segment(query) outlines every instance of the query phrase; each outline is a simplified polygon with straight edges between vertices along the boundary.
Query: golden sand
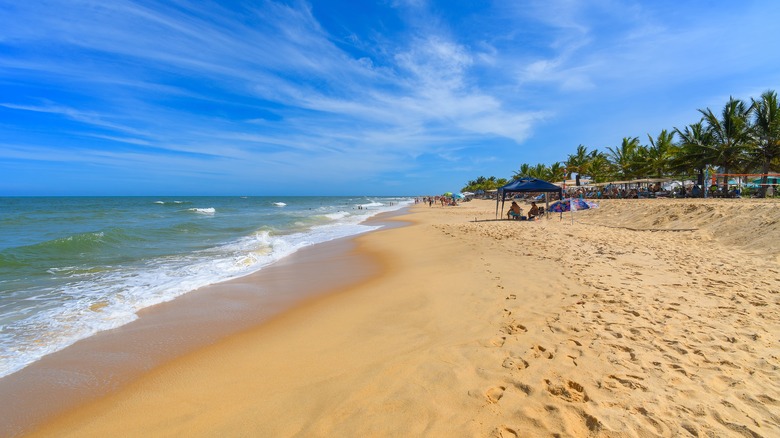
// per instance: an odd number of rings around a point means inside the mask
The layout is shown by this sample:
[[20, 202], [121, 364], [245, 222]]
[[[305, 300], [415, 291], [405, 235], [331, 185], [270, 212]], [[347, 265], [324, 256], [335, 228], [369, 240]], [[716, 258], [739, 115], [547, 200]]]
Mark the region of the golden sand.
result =
[[116, 393], [61, 416], [37, 431], [36, 436], [323, 436], [467, 436], [490, 437], [531, 436], [764, 436], [780, 436], [780, 202], [757, 200], [660, 200], [602, 201], [599, 209], [564, 216], [533, 222], [494, 220], [495, 202], [473, 201], [454, 207], [415, 206], [404, 219], [413, 224], [359, 236], [359, 251], [382, 262], [381, 275], [286, 312], [282, 317], [175, 360], [141, 377]]

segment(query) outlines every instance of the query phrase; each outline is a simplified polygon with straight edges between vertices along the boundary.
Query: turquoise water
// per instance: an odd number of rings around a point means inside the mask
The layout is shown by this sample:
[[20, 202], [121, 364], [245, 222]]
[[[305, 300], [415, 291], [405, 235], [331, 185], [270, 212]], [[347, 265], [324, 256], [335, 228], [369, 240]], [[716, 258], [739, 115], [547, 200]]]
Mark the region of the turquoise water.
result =
[[367, 197], [65, 197], [59, 198], [0, 198], [0, 377], [18, 370], [43, 356], [99, 331], [117, 327], [137, 319], [137, 310], [166, 301], [203, 286], [254, 272], [306, 246], [376, 229], [361, 223], [370, 216], [401, 208], [411, 202], [410, 198]]

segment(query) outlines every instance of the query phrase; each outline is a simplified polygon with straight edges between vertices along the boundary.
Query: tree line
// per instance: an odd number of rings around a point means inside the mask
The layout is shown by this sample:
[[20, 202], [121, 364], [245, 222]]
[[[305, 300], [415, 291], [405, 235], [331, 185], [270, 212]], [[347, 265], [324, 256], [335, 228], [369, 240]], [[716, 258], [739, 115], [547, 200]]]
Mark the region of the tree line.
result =
[[[685, 127], [663, 130], [655, 137], [648, 134], [648, 144], [641, 144], [639, 137], [624, 137], [620, 145], [602, 151], [579, 145], [573, 154], [569, 154], [566, 160], [548, 165], [542, 163], [534, 165], [523, 163], [510, 179], [481, 176], [468, 182], [462, 191], [493, 190], [521, 177], [529, 177], [552, 181], [561, 181], [574, 174], [576, 178], [576, 185], [580, 185], [580, 176], [587, 175], [594, 182], [602, 182], [648, 178], [696, 178], [700, 187], [704, 187], [704, 176], [707, 171], [724, 175], [756, 173], [763, 174], [761, 196], [766, 196], [767, 173], [780, 170], [780, 108], [775, 90], [768, 90], [757, 99], [751, 98], [749, 104], [745, 101], [731, 97], [718, 115], [710, 109], [698, 109], [702, 119]], [[728, 190], [728, 176], [722, 176], [720, 183], [724, 191]]]

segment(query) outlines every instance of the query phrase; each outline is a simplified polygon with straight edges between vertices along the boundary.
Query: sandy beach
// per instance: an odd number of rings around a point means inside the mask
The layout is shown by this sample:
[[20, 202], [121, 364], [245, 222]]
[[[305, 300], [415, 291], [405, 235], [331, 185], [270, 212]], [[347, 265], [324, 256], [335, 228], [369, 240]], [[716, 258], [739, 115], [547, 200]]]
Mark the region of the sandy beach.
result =
[[64, 412], [28, 435], [44, 437], [167, 436], [474, 436], [478, 437], [555, 436], [638, 437], [780, 436], [780, 201], [740, 199], [694, 200], [603, 200], [598, 209], [579, 212], [537, 221], [495, 220], [495, 202], [477, 200], [450, 207], [416, 205], [404, 216], [391, 219], [408, 223], [355, 238], [355, 251], [374, 266], [377, 272], [302, 303], [276, 317], [144, 371], [117, 390]]

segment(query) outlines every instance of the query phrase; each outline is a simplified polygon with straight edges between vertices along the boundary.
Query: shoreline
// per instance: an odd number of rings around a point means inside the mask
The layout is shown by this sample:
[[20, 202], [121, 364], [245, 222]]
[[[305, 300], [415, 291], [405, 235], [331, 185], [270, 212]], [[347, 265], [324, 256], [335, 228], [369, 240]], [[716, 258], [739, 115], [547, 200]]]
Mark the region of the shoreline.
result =
[[[0, 379], [0, 404], [7, 407], [0, 414], [0, 436], [15, 436], [29, 432], [52, 418], [111, 394], [143, 375], [166, 363], [258, 325], [266, 324], [284, 312], [354, 283], [359, 283], [376, 274], [379, 268], [376, 262], [356, 253], [354, 235], [306, 247], [275, 263], [248, 275], [203, 287], [166, 302], [139, 310], [137, 320], [114, 329], [102, 331], [46, 356], [22, 369]], [[365, 223], [390, 228], [404, 225], [395, 219], [406, 211], [408, 207], [369, 218]]]
[[495, 202], [474, 201], [455, 207], [414, 206], [401, 218], [411, 225], [364, 234], [354, 239], [356, 252], [374, 258], [383, 269], [376, 275], [293, 308], [274, 319], [156, 367], [115, 392], [47, 422], [30, 436], [352, 436], [599, 436], [773, 436], [780, 433], [780, 420], [774, 412], [780, 403], [780, 357], [776, 349], [780, 323], [780, 203], [771, 201], [639, 201], [602, 201], [600, 209], [577, 212], [575, 223], [555, 218], [530, 222], [494, 220]]

